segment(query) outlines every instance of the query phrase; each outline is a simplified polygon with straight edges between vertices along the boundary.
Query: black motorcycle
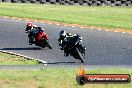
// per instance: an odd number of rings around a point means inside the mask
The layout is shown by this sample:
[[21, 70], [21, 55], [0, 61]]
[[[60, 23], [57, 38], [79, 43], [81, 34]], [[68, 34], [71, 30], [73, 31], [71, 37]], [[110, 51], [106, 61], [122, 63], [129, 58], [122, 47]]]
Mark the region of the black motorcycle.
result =
[[70, 55], [74, 57], [76, 59], [82, 60], [80, 61], [83, 63], [84, 63], [85, 51], [85, 47], [83, 47], [81, 43], [82, 41], [78, 36], [74, 38], [73, 41], [67, 41], [65, 46], [64, 47], [64, 52], [66, 55], [66, 56]]

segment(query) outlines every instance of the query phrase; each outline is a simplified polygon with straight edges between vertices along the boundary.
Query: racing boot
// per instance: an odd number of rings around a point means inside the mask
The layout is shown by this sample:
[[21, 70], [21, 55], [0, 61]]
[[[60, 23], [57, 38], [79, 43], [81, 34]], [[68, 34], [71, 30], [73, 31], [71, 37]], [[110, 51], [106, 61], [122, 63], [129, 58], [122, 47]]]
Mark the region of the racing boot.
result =
[[29, 45], [32, 45], [33, 43], [33, 39], [31, 38], [29, 38]]
[[64, 55], [65, 57], [69, 56], [69, 52], [66, 50], [64, 50]]

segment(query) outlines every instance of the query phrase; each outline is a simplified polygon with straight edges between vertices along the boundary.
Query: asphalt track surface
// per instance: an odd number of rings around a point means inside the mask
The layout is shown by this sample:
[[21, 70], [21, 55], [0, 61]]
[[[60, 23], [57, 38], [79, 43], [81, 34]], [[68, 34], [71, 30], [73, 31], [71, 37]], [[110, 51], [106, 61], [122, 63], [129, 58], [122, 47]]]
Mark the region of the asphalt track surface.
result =
[[63, 51], [60, 50], [58, 44], [59, 32], [62, 30], [66, 30], [67, 32], [76, 33], [83, 37], [83, 43], [86, 47], [87, 48], [86, 51], [85, 61], [84, 65], [109, 65], [132, 65], [132, 35], [124, 33], [107, 32], [102, 30], [101, 31], [93, 29], [82, 29], [78, 27], [69, 27], [51, 24], [35, 22], [33, 23], [35, 24], [44, 28], [45, 28], [46, 33], [49, 35], [49, 40], [53, 47], [53, 49], [47, 49], [49, 48], [42, 49], [33, 45], [28, 45], [28, 39], [27, 35], [24, 30], [25, 30], [27, 22], [28, 21], [16, 20], [10, 19], [0, 18], [0, 50], [10, 51], [16, 53], [28, 56], [33, 58], [40, 59], [45, 61], [49, 64], [68, 65], [78, 65], [82, 63], [80, 61], [73, 58], [72, 56], [64, 57], [64, 55]]

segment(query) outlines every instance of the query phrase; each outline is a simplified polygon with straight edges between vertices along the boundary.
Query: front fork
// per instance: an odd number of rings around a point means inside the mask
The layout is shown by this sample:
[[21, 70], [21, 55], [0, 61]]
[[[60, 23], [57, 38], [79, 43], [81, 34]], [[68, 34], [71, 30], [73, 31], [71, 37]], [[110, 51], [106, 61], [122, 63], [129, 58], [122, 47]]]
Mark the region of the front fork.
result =
[[85, 54], [85, 48], [86, 50], [85, 45], [84, 47], [81, 43], [78, 47], [80, 52]]

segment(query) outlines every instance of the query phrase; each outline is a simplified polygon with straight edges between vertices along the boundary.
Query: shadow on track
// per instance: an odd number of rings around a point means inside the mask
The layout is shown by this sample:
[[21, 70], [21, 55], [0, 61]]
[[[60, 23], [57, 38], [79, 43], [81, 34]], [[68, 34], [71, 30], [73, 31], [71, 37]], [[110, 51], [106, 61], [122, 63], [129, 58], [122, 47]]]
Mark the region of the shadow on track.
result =
[[26, 48], [4, 48], [0, 49], [1, 50], [40, 50], [42, 48], [30, 47], [31, 48], [28, 47]]
[[50, 65], [55, 64], [72, 64], [77, 62], [51, 62], [53, 63], [46, 63], [48, 64], [52, 64]]

